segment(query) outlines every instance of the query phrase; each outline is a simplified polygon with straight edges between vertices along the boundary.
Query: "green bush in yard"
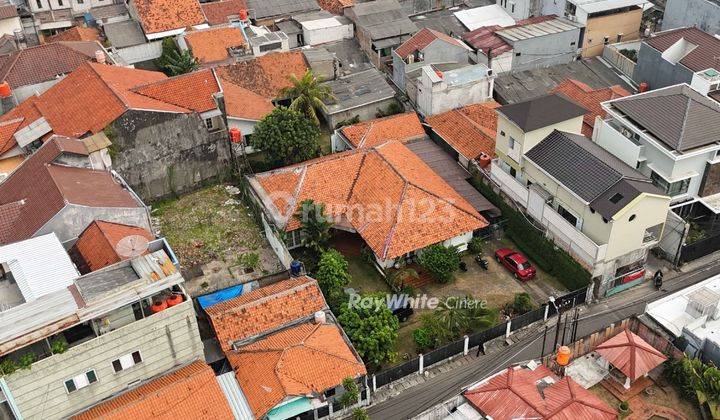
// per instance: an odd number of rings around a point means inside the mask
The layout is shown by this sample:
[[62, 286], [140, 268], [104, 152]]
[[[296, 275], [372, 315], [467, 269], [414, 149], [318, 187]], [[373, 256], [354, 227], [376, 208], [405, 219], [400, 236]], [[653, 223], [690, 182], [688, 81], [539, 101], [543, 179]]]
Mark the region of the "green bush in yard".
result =
[[460, 263], [460, 257], [456, 248], [452, 247], [447, 247], [437, 244], [424, 249], [419, 258], [420, 265], [425, 269], [440, 283], [448, 283], [453, 277], [453, 273], [459, 269]]
[[468, 245], [468, 250], [473, 254], [478, 254], [482, 253], [483, 249], [483, 242], [482, 238], [478, 237], [473, 237], [470, 241]]
[[338, 320], [358, 353], [366, 363], [377, 364], [393, 360], [395, 356], [394, 346], [398, 336], [399, 320], [385, 304], [385, 294], [381, 293], [374, 294], [363, 294], [361, 298], [371, 298], [374, 305], [355, 305], [351, 307], [348, 302], [343, 303], [339, 311]]
[[348, 270], [348, 263], [342, 254], [334, 249], [330, 249], [321, 254], [316, 270], [315, 277], [331, 309], [337, 310], [347, 297], [343, 289], [349, 284], [351, 279]]
[[421, 352], [434, 346], [429, 329], [425, 327], [421, 327], [414, 330], [412, 334], [415, 343], [419, 351]]
[[505, 229], [507, 235], [527, 257], [531, 259], [537, 266], [556, 278], [566, 287], [570, 290], [576, 290], [587, 286], [591, 280], [590, 273], [586, 270], [565, 251], [557, 247], [532, 225], [524, 217], [520, 212], [510, 206], [488, 186], [478, 179], [473, 177], [472, 183], [479, 192], [500, 209], [507, 222]]

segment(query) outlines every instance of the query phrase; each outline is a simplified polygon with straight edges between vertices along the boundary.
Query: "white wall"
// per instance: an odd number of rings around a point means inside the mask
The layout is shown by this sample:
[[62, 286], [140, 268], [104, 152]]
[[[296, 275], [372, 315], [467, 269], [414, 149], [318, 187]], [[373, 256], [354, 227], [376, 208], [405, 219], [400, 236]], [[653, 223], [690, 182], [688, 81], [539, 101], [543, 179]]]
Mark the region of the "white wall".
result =
[[49, 89], [65, 77], [64, 76], [59, 78], [45, 82], [32, 85], [29, 85], [16, 88], [13, 91], [13, 95], [17, 101], [17, 103], [21, 103], [28, 98], [36, 94], [40, 95]]
[[313, 25], [309, 25], [306, 23], [311, 23], [316, 21], [302, 23], [304, 40], [307, 45], [315, 45], [342, 40], [343, 39], [349, 39], [353, 38], [354, 27], [352, 23], [349, 23], [345, 25], [325, 27], [313, 28]]
[[21, 21], [19, 17], [11, 18], [0, 20], [0, 35], [4, 34], [13, 35], [15, 30], [18, 29], [22, 30], [22, 26]]
[[156, 59], [161, 56], [162, 52], [162, 40], [119, 49], [115, 49], [118, 55], [125, 63], [130, 64]]
[[420, 113], [426, 116], [434, 115], [460, 107], [476, 103], [492, 100], [494, 81], [494, 76], [489, 76], [463, 84], [451, 85], [447, 83], [439, 76], [435, 72], [430, 66], [425, 66], [422, 71], [417, 100]]

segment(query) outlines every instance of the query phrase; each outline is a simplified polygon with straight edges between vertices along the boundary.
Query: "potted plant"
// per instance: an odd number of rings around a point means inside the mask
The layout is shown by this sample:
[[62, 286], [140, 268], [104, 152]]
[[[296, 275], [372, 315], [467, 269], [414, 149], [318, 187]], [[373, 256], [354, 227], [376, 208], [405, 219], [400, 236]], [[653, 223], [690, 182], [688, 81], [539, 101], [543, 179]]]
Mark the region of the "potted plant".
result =
[[627, 401], [621, 401], [619, 405], [619, 412], [622, 414], [628, 414], [629, 412], [629, 405]]

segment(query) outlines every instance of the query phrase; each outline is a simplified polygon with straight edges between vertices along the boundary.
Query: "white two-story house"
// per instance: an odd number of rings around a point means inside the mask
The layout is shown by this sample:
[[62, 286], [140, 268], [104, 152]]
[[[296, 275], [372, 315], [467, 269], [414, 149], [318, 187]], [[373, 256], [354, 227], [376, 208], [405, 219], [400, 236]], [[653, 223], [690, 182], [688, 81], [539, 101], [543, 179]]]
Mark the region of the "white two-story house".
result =
[[662, 234], [670, 200], [648, 178], [580, 134], [585, 109], [560, 95], [547, 95], [532, 100], [499, 108], [496, 147], [497, 158], [491, 168], [491, 178], [507, 197], [511, 199], [539, 226], [545, 230], [545, 235], [587, 269], [593, 278], [594, 295], [598, 297], [616, 293], [642, 281], [645, 277], [644, 266], [649, 249], [656, 246]]

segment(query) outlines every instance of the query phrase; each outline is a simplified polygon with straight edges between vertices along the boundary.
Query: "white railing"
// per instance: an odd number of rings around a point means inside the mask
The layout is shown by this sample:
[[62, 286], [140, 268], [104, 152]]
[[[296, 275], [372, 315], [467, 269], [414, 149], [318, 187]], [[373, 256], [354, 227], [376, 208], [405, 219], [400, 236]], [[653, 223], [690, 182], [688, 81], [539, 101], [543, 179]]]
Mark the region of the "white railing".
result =
[[512, 198], [516, 202], [524, 207], [527, 207], [528, 197], [528, 191], [526, 187], [520, 183], [513, 177], [502, 169], [499, 165], [497, 159], [495, 159], [492, 164], [490, 173], [491, 179], [499, 185], [503, 192]]

